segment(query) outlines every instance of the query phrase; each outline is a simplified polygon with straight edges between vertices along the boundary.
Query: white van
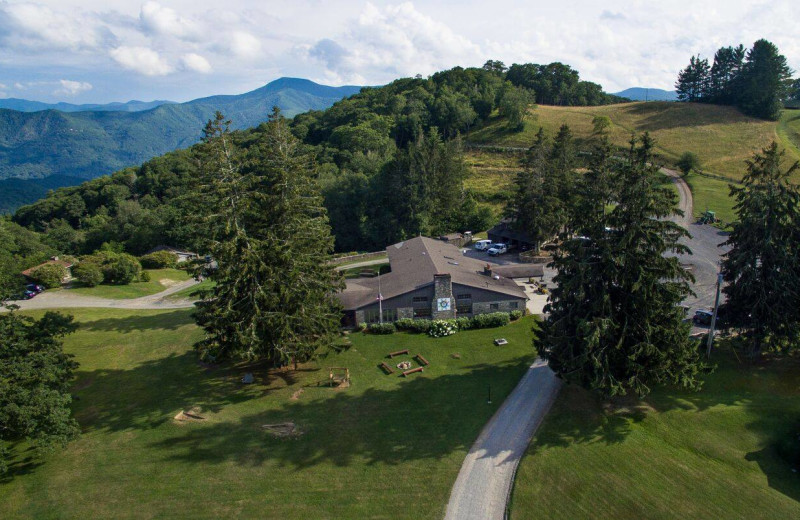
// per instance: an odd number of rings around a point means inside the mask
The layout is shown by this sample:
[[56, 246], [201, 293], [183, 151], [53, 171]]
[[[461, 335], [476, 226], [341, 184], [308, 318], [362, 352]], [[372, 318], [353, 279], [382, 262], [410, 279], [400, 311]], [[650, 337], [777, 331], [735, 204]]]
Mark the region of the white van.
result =
[[480, 251], [485, 251], [491, 246], [492, 242], [491, 240], [480, 240], [475, 243], [474, 248], [475, 250]]

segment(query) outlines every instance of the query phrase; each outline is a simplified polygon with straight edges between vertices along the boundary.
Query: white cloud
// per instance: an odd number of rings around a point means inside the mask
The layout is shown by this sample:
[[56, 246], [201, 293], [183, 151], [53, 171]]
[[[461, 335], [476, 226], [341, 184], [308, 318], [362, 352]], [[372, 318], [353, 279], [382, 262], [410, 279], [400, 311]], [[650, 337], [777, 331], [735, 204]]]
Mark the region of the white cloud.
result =
[[183, 69], [186, 70], [207, 74], [212, 72], [212, 66], [206, 58], [196, 53], [189, 53], [181, 56], [181, 64]]
[[245, 58], [250, 58], [255, 57], [261, 52], [261, 42], [254, 36], [248, 32], [240, 31], [235, 31], [229, 35], [226, 47], [234, 56]]
[[114, 35], [98, 19], [93, 13], [80, 11], [57, 12], [44, 5], [29, 3], [18, 3], [10, 4], [3, 1], [0, 5], [0, 37], [5, 48], [29, 51], [42, 51], [51, 49], [74, 51], [88, 51], [100, 48], [114, 41]]
[[110, 56], [119, 64], [125, 68], [147, 76], [160, 76], [168, 74], [174, 70], [172, 66], [155, 51], [146, 47], [134, 47], [122, 46], [110, 51]]
[[167, 35], [179, 38], [192, 39], [197, 38], [203, 33], [196, 22], [181, 16], [173, 9], [165, 7], [158, 3], [153, 1], [148, 1], [142, 5], [140, 16], [141, 25], [145, 32], [161, 35]]
[[90, 90], [94, 87], [91, 83], [61, 79], [59, 80], [60, 88], [54, 91], [54, 94], [59, 95], [75, 96], [76, 95]]

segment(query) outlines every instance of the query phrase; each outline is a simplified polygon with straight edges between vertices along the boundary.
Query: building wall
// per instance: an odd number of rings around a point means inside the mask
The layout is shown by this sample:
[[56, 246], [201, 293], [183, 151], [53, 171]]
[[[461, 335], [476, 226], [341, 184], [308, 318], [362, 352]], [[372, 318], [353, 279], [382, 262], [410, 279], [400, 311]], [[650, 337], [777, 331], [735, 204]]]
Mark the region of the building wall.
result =
[[[453, 296], [453, 291], [450, 274], [438, 274], [434, 276], [434, 296], [431, 305], [431, 311], [432, 319], [452, 319], [456, 317], [455, 300]], [[440, 310], [439, 304], [443, 302], [446, 307]]]
[[[525, 304], [525, 300], [519, 299], [515, 299], [511, 300], [506, 300], [491, 302], [485, 302], [473, 303], [473, 315], [497, 312], [510, 312], [516, 310], [524, 311], [526, 307]], [[497, 308], [492, 308], [493, 304], [497, 306]]]

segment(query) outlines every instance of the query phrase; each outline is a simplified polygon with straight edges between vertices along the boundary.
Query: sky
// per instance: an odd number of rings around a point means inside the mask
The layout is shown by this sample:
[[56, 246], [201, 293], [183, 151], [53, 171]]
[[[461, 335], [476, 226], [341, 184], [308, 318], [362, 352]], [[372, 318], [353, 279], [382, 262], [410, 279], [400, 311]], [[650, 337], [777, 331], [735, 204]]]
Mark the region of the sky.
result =
[[763, 2], [743, 1], [573, 1], [441, 0], [437, 1], [257, 0], [42, 0], [34, 1], [0, 0], [0, 97], [15, 97], [50, 102], [92, 103], [161, 99], [184, 101], [208, 95], [245, 93], [282, 76], [301, 77], [331, 85], [377, 85], [417, 74], [426, 75], [455, 66], [481, 66], [488, 58], [513, 63], [562, 61], [577, 69], [583, 79], [600, 83], [608, 93], [634, 86], [672, 89], [677, 73], [695, 53], [710, 59], [718, 47], [742, 43], [748, 46], [761, 37], [776, 44], [794, 70], [800, 70], [800, 11], [793, 0]]

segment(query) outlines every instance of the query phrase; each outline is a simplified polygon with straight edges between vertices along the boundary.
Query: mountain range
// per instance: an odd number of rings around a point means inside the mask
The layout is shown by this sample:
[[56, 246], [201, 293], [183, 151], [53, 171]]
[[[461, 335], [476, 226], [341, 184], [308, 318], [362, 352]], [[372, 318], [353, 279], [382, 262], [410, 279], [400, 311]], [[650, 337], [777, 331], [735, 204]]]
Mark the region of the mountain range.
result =
[[56, 110], [64, 112], [97, 111], [111, 111], [134, 112], [148, 110], [166, 104], [172, 104], [175, 102], [162, 100], [144, 101], [132, 100], [124, 103], [116, 102], [105, 104], [74, 104], [63, 102], [53, 104], [16, 98], [4, 98], [0, 100], [0, 109], [7, 109], [25, 112], [33, 112], [47, 110]]
[[633, 101], [677, 101], [677, 93], [674, 91], [669, 91], [661, 89], [640, 87], [632, 87], [624, 90], [620, 92], [614, 93], [614, 95], [627, 98]]
[[155, 102], [161, 104], [145, 110], [136, 110], [142, 102], [118, 103], [87, 111], [67, 111], [50, 108], [32, 112], [36, 102], [16, 100], [17, 105], [27, 111], [0, 109], [0, 213], [11, 211], [23, 204], [35, 201], [53, 187], [74, 184], [138, 164], [172, 150], [188, 147], [200, 140], [205, 123], [219, 110], [231, 120], [233, 129], [253, 127], [267, 120], [273, 106], [278, 106], [287, 118], [309, 110], [321, 110], [344, 98], [359, 92], [362, 87], [356, 86], [331, 87], [296, 78], [280, 78], [256, 90], [238, 95], [220, 95], [202, 98], [183, 103]]

